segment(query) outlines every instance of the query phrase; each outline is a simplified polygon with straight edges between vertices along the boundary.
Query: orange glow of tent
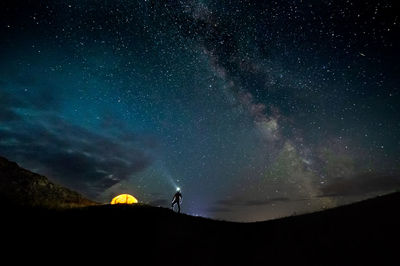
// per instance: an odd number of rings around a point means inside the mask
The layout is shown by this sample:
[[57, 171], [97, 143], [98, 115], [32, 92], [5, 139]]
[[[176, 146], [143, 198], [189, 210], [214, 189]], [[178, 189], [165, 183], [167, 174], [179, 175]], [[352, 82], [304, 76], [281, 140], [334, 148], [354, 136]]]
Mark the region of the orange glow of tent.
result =
[[132, 195], [126, 194], [122, 194], [113, 198], [111, 202], [112, 205], [117, 204], [134, 204], [138, 203], [138, 200], [134, 197]]

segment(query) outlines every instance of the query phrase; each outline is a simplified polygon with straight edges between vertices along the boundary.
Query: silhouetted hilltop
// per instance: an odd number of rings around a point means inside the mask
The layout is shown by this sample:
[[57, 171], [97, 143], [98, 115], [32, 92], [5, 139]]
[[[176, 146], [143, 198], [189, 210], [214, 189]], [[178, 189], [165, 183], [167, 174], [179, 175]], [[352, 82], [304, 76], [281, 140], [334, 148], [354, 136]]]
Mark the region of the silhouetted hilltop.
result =
[[46, 177], [34, 173], [19, 167], [17, 163], [9, 161], [6, 159], [0, 156], [0, 199], [8, 204], [20, 206], [33, 206], [40, 207], [61, 208], [68, 207], [87, 206], [95, 204], [78, 193], [51, 182]]
[[[219, 221], [175, 213], [168, 209], [138, 204], [134, 205], [101, 205], [62, 209], [53, 209], [30, 207], [13, 207], [2, 210], [3, 233], [2, 240], [7, 244], [4, 254], [19, 247], [25, 255], [21, 257], [23, 262], [54, 263], [53, 256], [67, 264], [102, 264], [107, 263], [115, 265], [122, 263], [129, 265], [294, 265], [320, 266], [325, 265], [399, 265], [398, 248], [400, 219], [398, 214], [400, 203], [400, 193], [393, 193], [372, 199], [320, 212], [255, 223], [239, 223]], [[69, 195], [73, 198], [72, 202], [81, 202], [76, 193], [51, 185], [41, 177], [2, 159], [0, 169], [7, 169], [7, 180], [13, 181], [12, 190], [8, 191], [2, 187], [0, 193], [7, 193], [7, 198], [12, 198], [12, 193], [34, 191], [22, 200], [32, 199], [39, 196], [39, 203], [60, 199], [62, 204], [68, 201]], [[2, 184], [6, 181], [2, 172]], [[16, 177], [23, 177], [21, 181], [16, 181]], [[14, 188], [21, 185], [21, 190]], [[49, 194], [52, 199], [45, 199]]]

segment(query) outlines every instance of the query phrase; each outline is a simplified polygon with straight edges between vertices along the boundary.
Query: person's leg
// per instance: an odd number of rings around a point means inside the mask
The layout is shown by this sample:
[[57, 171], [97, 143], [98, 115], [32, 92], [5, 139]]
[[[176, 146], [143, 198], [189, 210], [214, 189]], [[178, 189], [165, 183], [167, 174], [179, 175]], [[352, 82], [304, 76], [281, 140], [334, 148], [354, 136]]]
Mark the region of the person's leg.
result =
[[180, 213], [180, 202], [179, 201], [177, 202], [178, 208], [178, 213]]

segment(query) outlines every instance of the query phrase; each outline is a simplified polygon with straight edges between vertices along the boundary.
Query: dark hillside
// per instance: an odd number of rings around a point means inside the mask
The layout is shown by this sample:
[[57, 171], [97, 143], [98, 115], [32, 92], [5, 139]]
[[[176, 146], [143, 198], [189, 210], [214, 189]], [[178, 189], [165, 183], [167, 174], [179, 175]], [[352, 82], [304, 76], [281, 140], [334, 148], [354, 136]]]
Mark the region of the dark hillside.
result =
[[55, 208], [86, 206], [96, 204], [77, 193], [66, 188], [50, 182], [46, 177], [36, 174], [19, 167], [17, 163], [8, 161], [8, 160], [0, 156], [0, 199], [14, 205], [21, 206], [37, 206]]
[[237, 223], [218, 221], [175, 213], [168, 209], [139, 205], [104, 205], [63, 209], [51, 209], [27, 206], [13, 207], [3, 200], [3, 240], [7, 245], [4, 254], [9, 254], [8, 250], [15, 250], [17, 246], [24, 255], [13, 258], [25, 262], [54, 263], [53, 257], [66, 264], [117, 264], [121, 262], [130, 265], [399, 265], [398, 247], [400, 218], [397, 214], [400, 202], [400, 193], [394, 193], [365, 201], [320, 212], [257, 223]]

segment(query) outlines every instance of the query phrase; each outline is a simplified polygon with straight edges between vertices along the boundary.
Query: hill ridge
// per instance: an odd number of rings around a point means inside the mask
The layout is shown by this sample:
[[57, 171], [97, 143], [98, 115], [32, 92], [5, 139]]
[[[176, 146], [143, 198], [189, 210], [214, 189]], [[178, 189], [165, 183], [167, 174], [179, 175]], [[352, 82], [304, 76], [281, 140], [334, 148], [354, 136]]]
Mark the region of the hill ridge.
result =
[[21, 167], [15, 162], [10, 161], [0, 155], [0, 197], [4, 203], [20, 206], [22, 206], [56, 208], [62, 208], [88, 206], [96, 204], [96, 203], [86, 198], [79, 193], [52, 182], [45, 176], [35, 173]]

